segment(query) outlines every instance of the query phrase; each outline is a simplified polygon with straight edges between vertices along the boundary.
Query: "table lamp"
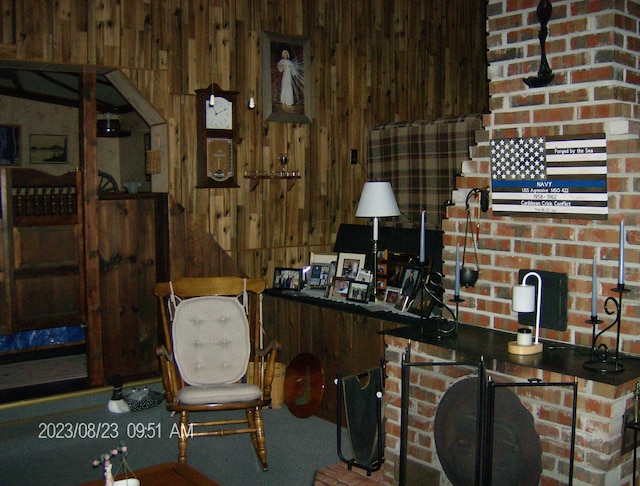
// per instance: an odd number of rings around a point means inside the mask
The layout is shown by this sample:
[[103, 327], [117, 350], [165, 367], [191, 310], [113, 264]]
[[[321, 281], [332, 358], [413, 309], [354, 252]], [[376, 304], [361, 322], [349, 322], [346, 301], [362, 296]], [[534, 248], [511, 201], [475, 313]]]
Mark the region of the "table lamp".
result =
[[[523, 276], [522, 283], [513, 287], [512, 302], [512, 311], [517, 312], [536, 312], [535, 327], [535, 337], [532, 342], [524, 342], [531, 341], [530, 329], [519, 329], [518, 334], [518, 340], [514, 341], [508, 343], [508, 352], [513, 354], [524, 355], [536, 354], [542, 352], [543, 348], [543, 344], [539, 342], [539, 333], [541, 313], [542, 278], [537, 272], [529, 272]], [[531, 276], [535, 277], [538, 282], [537, 302], [536, 299], [536, 287], [533, 285], [527, 285], [526, 281]]]
[[373, 284], [372, 295], [374, 301], [377, 295], [377, 247], [379, 228], [378, 218], [385, 217], [399, 216], [400, 212], [390, 182], [382, 181], [384, 182], [365, 182], [355, 215], [357, 217], [362, 217], [373, 218], [373, 261], [372, 276]]

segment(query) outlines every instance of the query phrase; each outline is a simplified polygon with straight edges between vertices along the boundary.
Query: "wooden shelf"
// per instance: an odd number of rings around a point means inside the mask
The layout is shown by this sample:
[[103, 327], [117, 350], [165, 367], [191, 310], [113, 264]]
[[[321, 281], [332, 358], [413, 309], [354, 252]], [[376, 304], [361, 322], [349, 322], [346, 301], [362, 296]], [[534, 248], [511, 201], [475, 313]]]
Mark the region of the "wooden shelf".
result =
[[300, 171], [245, 171], [244, 176], [246, 179], [250, 179], [250, 189], [253, 193], [260, 181], [265, 179], [272, 180], [276, 179], [283, 180], [287, 180], [287, 191], [291, 190], [297, 179], [301, 178]]

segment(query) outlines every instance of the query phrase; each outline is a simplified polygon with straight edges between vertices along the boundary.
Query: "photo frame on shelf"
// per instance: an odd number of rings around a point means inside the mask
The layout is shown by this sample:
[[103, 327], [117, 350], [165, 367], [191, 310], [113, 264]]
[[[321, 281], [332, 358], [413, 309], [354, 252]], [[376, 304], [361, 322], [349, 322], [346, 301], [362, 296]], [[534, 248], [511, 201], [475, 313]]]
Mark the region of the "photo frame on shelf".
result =
[[30, 164], [64, 164], [68, 163], [68, 137], [64, 135], [31, 134], [30, 137]]
[[309, 274], [309, 288], [314, 289], [319, 289], [324, 288], [328, 285], [329, 281], [329, 276], [331, 267], [331, 263], [312, 263], [311, 268]]
[[[409, 266], [415, 267], [419, 267], [419, 256], [404, 253], [390, 252], [389, 251], [387, 260], [385, 261], [386, 267], [387, 285], [393, 287], [401, 287], [405, 268]], [[426, 271], [430, 271], [430, 263], [425, 266]]]
[[296, 268], [292, 268], [276, 267], [274, 270], [274, 275], [272, 289], [289, 290], [293, 290], [297, 291], [301, 290], [303, 281], [302, 269]]
[[404, 295], [400, 292], [397, 300], [395, 305], [395, 309], [400, 311], [403, 312], [407, 310], [409, 302], [410, 302], [410, 296], [408, 295]]
[[419, 285], [416, 289], [416, 291], [407, 308], [408, 312], [425, 317], [430, 317], [433, 310], [442, 300], [444, 293], [444, 289], [442, 285], [442, 275], [437, 272], [431, 272], [426, 278], [423, 285]]
[[352, 280], [346, 278], [340, 277], [334, 277], [331, 284], [330, 289], [329, 296], [334, 297], [340, 299], [346, 299], [347, 293], [348, 293], [349, 285]]
[[401, 294], [408, 296], [412, 298], [417, 288], [420, 281], [420, 268], [413, 266], [406, 266], [403, 270], [402, 275], [400, 289], [401, 287]]
[[366, 256], [367, 255], [354, 253], [339, 253], [336, 272], [336, 276], [351, 279], [355, 279], [360, 269], [364, 267]]
[[401, 289], [396, 287], [391, 287], [387, 286], [385, 290], [384, 301], [389, 304], [395, 305], [398, 301], [400, 299], [401, 293]]
[[354, 281], [350, 281], [347, 293], [346, 299], [350, 301], [362, 303], [367, 303], [369, 299], [369, 283], [363, 282]]
[[337, 254], [333, 253], [334, 254], [318, 254], [311, 251], [309, 259], [310, 264], [321, 264], [334, 262], [337, 261]]
[[266, 122], [278, 122], [310, 124], [312, 119], [311, 108], [311, 78], [310, 65], [311, 59], [309, 38], [263, 31], [261, 35], [262, 63], [262, 80], [263, 114]]
[[21, 165], [21, 143], [20, 126], [16, 125], [8, 125], [0, 124], [0, 165]]

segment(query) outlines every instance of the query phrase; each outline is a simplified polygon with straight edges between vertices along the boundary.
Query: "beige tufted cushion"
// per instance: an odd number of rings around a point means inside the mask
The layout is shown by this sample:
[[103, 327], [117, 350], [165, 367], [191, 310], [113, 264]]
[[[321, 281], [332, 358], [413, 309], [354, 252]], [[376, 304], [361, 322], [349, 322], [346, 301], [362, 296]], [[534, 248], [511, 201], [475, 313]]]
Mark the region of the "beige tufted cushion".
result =
[[178, 392], [178, 398], [181, 403], [188, 405], [193, 405], [211, 403], [228, 403], [244, 401], [249, 401], [257, 399], [261, 396], [261, 391], [258, 386], [250, 384], [238, 383], [234, 384], [230, 384], [203, 386], [187, 386]]
[[[192, 298], [182, 301], [176, 310], [173, 322], [173, 334], [174, 357], [181, 375], [187, 384], [202, 386], [229, 384], [238, 381], [245, 375], [250, 353], [249, 325], [244, 309], [235, 297], [209, 296]], [[181, 394], [188, 396], [197, 393], [212, 393], [215, 397], [228, 386], [218, 390], [211, 389], [207, 391], [184, 390]], [[243, 394], [253, 389], [236, 392]]]

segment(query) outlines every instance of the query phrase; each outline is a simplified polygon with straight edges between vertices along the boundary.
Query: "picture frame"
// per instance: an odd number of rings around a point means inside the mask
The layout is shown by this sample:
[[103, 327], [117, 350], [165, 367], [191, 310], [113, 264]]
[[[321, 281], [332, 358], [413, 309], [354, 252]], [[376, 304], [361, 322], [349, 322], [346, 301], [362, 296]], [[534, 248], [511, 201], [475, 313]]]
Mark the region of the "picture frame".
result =
[[310, 270], [309, 275], [309, 289], [318, 289], [325, 288], [329, 283], [329, 276], [331, 268], [331, 263], [313, 263]]
[[310, 251], [309, 263], [312, 264], [317, 263], [315, 264], [331, 263], [337, 261], [337, 254], [318, 254]]
[[[407, 266], [420, 267], [418, 255], [414, 255], [405, 253], [393, 252], [389, 252], [386, 262], [386, 269], [387, 285], [393, 287], [402, 287], [402, 278], [404, 275], [404, 271]], [[425, 272], [429, 272], [431, 267], [430, 259], [428, 257], [428, 261], [425, 264]]]
[[415, 292], [418, 287], [418, 283], [421, 281], [420, 268], [413, 266], [406, 266], [403, 270], [400, 288], [401, 288], [401, 294], [412, 298]]
[[347, 293], [346, 299], [349, 301], [363, 303], [367, 303], [369, 299], [369, 283], [356, 281], [350, 281]]
[[342, 277], [350, 279], [356, 279], [359, 270], [364, 267], [366, 256], [367, 255], [354, 253], [339, 253], [336, 273], [336, 277]]
[[[437, 272], [433, 272], [428, 274], [424, 282], [424, 286], [420, 285], [406, 308], [410, 313], [429, 318], [434, 308], [442, 299], [444, 293], [444, 289], [442, 285], [442, 275]], [[423, 289], [426, 287], [428, 292]]]
[[18, 125], [0, 125], [0, 165], [21, 165], [21, 127]]
[[329, 296], [334, 297], [340, 299], [346, 299], [348, 292], [350, 283], [352, 280], [346, 278], [340, 277], [334, 277], [331, 284], [330, 289]]
[[264, 31], [261, 34], [262, 62], [262, 80], [263, 114], [266, 122], [278, 122], [310, 124], [312, 119], [311, 110], [311, 78], [310, 65], [311, 59], [309, 38]]
[[272, 288], [274, 289], [299, 291], [302, 287], [303, 281], [303, 270], [299, 268], [295, 268], [275, 267], [274, 272], [273, 283]]
[[36, 134], [31, 134], [29, 143], [30, 159], [30, 164], [68, 164], [68, 137], [64, 135]]
[[401, 289], [397, 287], [391, 287], [387, 286], [385, 292], [384, 298], [384, 302], [394, 305], [397, 303], [400, 298], [401, 294]]

